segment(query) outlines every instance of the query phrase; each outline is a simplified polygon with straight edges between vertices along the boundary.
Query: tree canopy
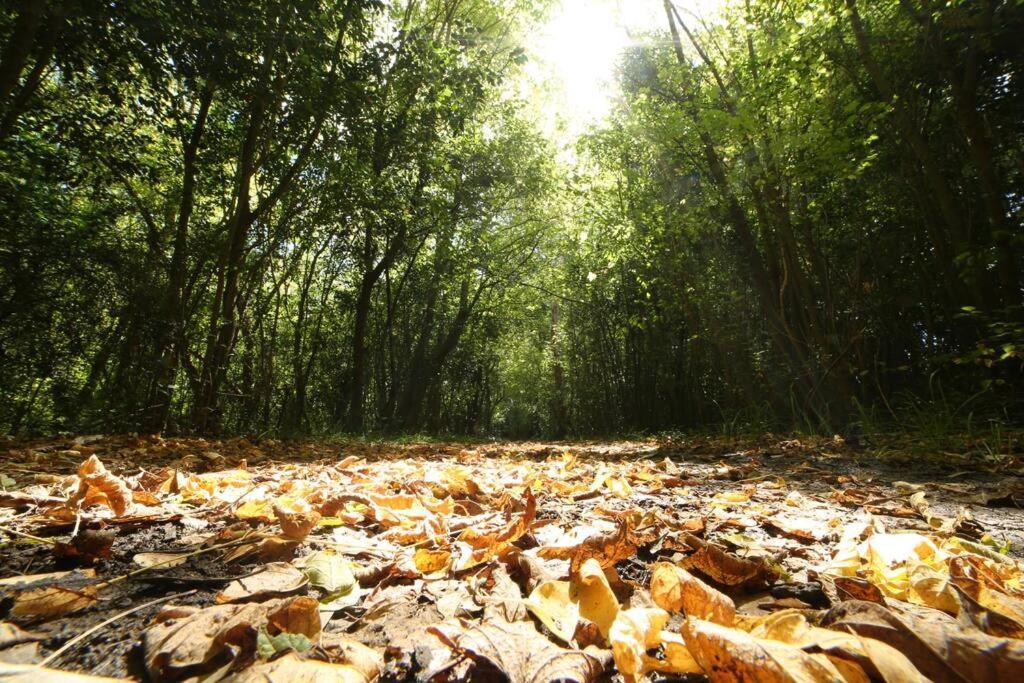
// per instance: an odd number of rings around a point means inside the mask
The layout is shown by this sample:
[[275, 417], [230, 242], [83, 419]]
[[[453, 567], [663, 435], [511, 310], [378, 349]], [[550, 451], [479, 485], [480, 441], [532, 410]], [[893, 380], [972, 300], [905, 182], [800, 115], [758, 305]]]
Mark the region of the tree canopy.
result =
[[1012, 0], [732, 0], [712, 20], [663, 0], [663, 23], [621, 54], [615, 111], [578, 140], [571, 160], [560, 154], [515, 84], [529, 58], [523, 46], [551, 3], [527, 0], [239, 0], [235, 2], [16, 0], [0, 11], [0, 428], [5, 431], [106, 430], [289, 435], [365, 431], [559, 436], [749, 425], [827, 431], [1020, 418], [1024, 397], [1024, 48], [1024, 5]]

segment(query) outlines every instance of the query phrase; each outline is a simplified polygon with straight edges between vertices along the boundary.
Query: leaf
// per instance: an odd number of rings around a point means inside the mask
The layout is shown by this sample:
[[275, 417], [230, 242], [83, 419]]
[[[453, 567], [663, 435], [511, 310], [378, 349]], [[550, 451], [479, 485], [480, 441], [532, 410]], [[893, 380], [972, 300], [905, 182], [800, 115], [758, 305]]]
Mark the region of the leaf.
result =
[[682, 626], [682, 634], [687, 647], [698, 664], [712, 681], [756, 681], [766, 683], [821, 683], [847, 680], [828, 658], [820, 654], [809, 654], [797, 647], [773, 640], [757, 638], [740, 630], [689, 617]]
[[165, 552], [149, 552], [145, 553], [138, 553], [133, 556], [133, 561], [141, 567], [147, 568], [157, 566], [171, 567], [178, 566], [187, 562], [189, 553], [183, 552], [179, 553]]
[[618, 526], [614, 532], [607, 534], [595, 534], [585, 539], [573, 553], [570, 564], [570, 576], [578, 573], [581, 566], [585, 561], [592, 559], [596, 560], [602, 568], [613, 567], [617, 562], [635, 555], [637, 548], [629, 539], [629, 528], [627, 520], [620, 520]]
[[413, 561], [418, 571], [424, 574], [430, 574], [446, 570], [451, 564], [451, 554], [449, 551], [440, 549], [435, 550], [424, 548], [418, 548], [413, 555]]
[[847, 601], [826, 612], [820, 621], [823, 627], [853, 633], [887, 643], [905, 655], [923, 675], [934, 681], [967, 681], [978, 683], [1020, 681], [1024, 676], [1024, 641], [990, 636], [975, 629], [965, 628], [955, 620], [939, 611], [923, 608], [906, 609], [898, 615], [878, 604], [861, 601]]
[[751, 589], [764, 587], [775, 575], [763, 561], [748, 560], [729, 553], [719, 547], [703, 541], [691, 535], [686, 535], [686, 542], [697, 549], [695, 553], [684, 558], [683, 563], [685, 569], [698, 571], [714, 581], [725, 586], [740, 587]]
[[108, 505], [116, 516], [122, 516], [132, 504], [132, 495], [124, 481], [110, 473], [96, 456], [92, 455], [78, 467], [78, 473], [80, 483], [78, 491], [73, 498], [74, 503], [85, 506], [94, 503]]
[[729, 597], [704, 583], [682, 568], [666, 563], [658, 563], [654, 567], [651, 577], [650, 590], [652, 598], [656, 605], [671, 612], [682, 612], [686, 615], [728, 626], [732, 626], [735, 618], [735, 605]]
[[[662, 630], [669, 619], [669, 614], [660, 608], [633, 608], [619, 612], [612, 626], [609, 637], [617, 669], [629, 683], [651, 671], [674, 674], [697, 673], [701, 670], [678, 635]], [[661, 648], [663, 659], [651, 656], [648, 652]]]
[[259, 630], [262, 626], [271, 635], [289, 633], [305, 635], [313, 644], [319, 640], [320, 620], [316, 601], [306, 596], [258, 603], [226, 604], [203, 608], [172, 606], [162, 610], [143, 634], [143, 645], [146, 667], [150, 677], [160, 680], [173, 679], [209, 672], [239, 660], [251, 659], [255, 655]]
[[0, 662], [0, 679], [14, 683], [36, 683], [42, 681], [46, 683], [126, 683], [129, 679], [103, 677], [64, 671], [34, 665], [16, 664]]
[[318, 551], [305, 558], [303, 569], [311, 584], [325, 591], [324, 603], [349, 595], [358, 584], [352, 572], [351, 565], [345, 557], [332, 551]]
[[538, 585], [531, 593], [526, 602], [527, 609], [535, 616], [557, 637], [565, 643], [570, 643], [574, 636], [579, 620], [579, 605], [570, 598], [570, 583], [566, 581], [547, 581]]
[[477, 663], [492, 667], [505, 676], [510, 683], [548, 683], [553, 680], [566, 683], [592, 683], [604, 672], [608, 661], [594, 653], [560, 648], [545, 638], [529, 622], [486, 622], [477, 626], [459, 621], [445, 623], [428, 629], [456, 654], [463, 655]]
[[317, 524], [321, 518], [320, 513], [307, 507], [298, 506], [289, 509], [276, 504], [273, 509], [275, 515], [284, 535], [290, 539], [303, 540]]
[[261, 600], [270, 597], [278, 597], [297, 591], [309, 583], [306, 575], [298, 569], [285, 562], [276, 562], [265, 565], [261, 570], [254, 574], [231, 582], [216, 597], [217, 603], [239, 602], [253, 600]]
[[592, 558], [585, 561], [576, 575], [570, 579], [570, 600], [578, 604], [580, 616], [594, 623], [604, 639], [608, 639], [611, 627], [619, 611], [619, 604], [599, 563]]
[[88, 608], [98, 601], [96, 588], [92, 586], [86, 586], [79, 588], [70, 588], [58, 586], [50, 586], [34, 589], [29, 589], [18, 594], [11, 609], [10, 614], [14, 616], [25, 617], [59, 617]]
[[235, 675], [231, 680], [235, 683], [266, 683], [272, 681], [295, 683], [371, 683], [377, 679], [380, 669], [379, 665], [374, 669], [361, 668], [355, 664], [326, 662], [314, 659], [304, 659], [293, 652], [271, 661], [259, 663]]
[[0, 621], [0, 649], [6, 648], [20, 644], [45, 640], [48, 636], [47, 635], [25, 631], [15, 624], [4, 621]]
[[299, 653], [304, 652], [312, 648], [312, 644], [308, 637], [302, 634], [282, 633], [275, 635], [269, 635], [265, 628], [259, 630], [257, 638], [257, 652], [261, 658], [268, 659], [281, 652], [292, 650]]

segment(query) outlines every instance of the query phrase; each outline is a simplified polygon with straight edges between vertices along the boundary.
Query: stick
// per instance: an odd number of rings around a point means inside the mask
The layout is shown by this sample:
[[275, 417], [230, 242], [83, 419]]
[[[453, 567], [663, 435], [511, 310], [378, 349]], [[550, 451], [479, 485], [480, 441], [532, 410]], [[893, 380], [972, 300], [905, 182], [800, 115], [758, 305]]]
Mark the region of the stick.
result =
[[71, 648], [94, 633], [103, 628], [126, 616], [146, 608], [150, 606], [195, 593], [195, 589], [175, 594], [153, 600], [131, 608], [120, 613], [88, 629], [79, 635], [70, 640], [58, 649], [49, 655], [40, 662], [38, 666], [43, 667], [47, 666]]

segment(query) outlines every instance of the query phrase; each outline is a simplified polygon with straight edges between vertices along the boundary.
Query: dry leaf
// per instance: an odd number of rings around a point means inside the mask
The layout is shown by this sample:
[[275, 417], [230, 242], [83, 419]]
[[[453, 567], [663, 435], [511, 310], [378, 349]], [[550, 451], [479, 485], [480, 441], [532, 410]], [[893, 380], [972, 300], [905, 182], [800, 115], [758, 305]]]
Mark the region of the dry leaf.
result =
[[50, 586], [26, 590], [16, 595], [10, 614], [14, 616], [25, 617], [60, 617], [89, 607], [97, 602], [97, 592], [94, 586], [86, 586], [75, 588], [56, 586]]
[[580, 616], [594, 623], [603, 637], [607, 640], [612, 625], [619, 610], [618, 602], [609, 584], [604, 571], [596, 560], [592, 558], [584, 561], [578, 573], [570, 579], [570, 599], [579, 605]]
[[698, 571], [719, 584], [727, 586], [753, 589], [765, 586], [774, 575], [764, 562], [745, 559], [732, 554], [714, 545], [702, 541], [691, 535], [686, 535], [686, 542], [693, 547], [697, 547], [697, 551], [683, 560], [684, 568]]
[[146, 666], [150, 676], [160, 680], [177, 679], [209, 672], [235, 662], [245, 662], [254, 656], [259, 628], [266, 625], [268, 632], [275, 635], [282, 632], [303, 634], [315, 643], [320, 633], [320, 620], [316, 601], [305, 596], [291, 599], [273, 600], [263, 603], [227, 604], [200, 609], [193, 607], [167, 607], [156, 616], [154, 622], [145, 632], [143, 638]]
[[110, 473], [96, 456], [92, 455], [78, 467], [78, 474], [80, 481], [79, 488], [73, 499], [74, 503], [84, 507], [94, 503], [104, 504], [111, 508], [116, 516], [122, 516], [128, 509], [132, 503], [132, 494], [128, 487], [123, 480]]
[[370, 671], [361, 670], [348, 664], [337, 664], [311, 659], [305, 659], [293, 652], [268, 662], [259, 663], [246, 669], [232, 678], [233, 683], [265, 683], [273, 681], [287, 681], [291, 683], [370, 683], [377, 678], [380, 670]]
[[548, 581], [538, 585], [526, 600], [526, 606], [556, 637], [566, 643], [570, 643], [574, 636], [579, 620], [579, 605], [570, 598], [570, 583], [566, 581]]
[[939, 611], [923, 608], [905, 611], [898, 615], [878, 604], [860, 601], [847, 601], [831, 609], [822, 617], [821, 624], [829, 628], [865, 636], [891, 645], [905, 655], [923, 675], [935, 681], [956, 681], [976, 683], [1004, 682], [1014, 683], [1024, 678], [1024, 641], [990, 636], [974, 629], [967, 629], [955, 620]]
[[423, 548], [418, 548], [413, 555], [413, 561], [418, 571], [424, 574], [430, 574], [446, 570], [451, 564], [451, 553], [446, 550], [434, 550]]
[[294, 507], [290, 509], [275, 504], [273, 511], [282, 530], [283, 535], [291, 539], [300, 540], [304, 539], [317, 524], [321, 518], [320, 512], [310, 509], [307, 505]]
[[821, 654], [809, 654], [797, 647], [773, 640], [756, 638], [743, 631], [688, 617], [681, 628], [684, 640], [695, 660], [711, 681], [755, 681], [767, 683], [820, 683], [846, 680], [829, 658]]
[[596, 653], [559, 648], [544, 637], [529, 622], [491, 622], [475, 625], [459, 621], [446, 623], [428, 629], [456, 654], [464, 655], [474, 661], [492, 667], [506, 676], [509, 683], [547, 683], [560, 680], [565, 683], [593, 683], [604, 671], [608, 662]]
[[138, 553], [133, 556], [133, 561], [141, 567], [147, 568], [156, 566], [171, 567], [178, 566], [187, 562], [189, 553], [185, 552], [175, 553], [153, 552], [147, 553]]
[[64, 671], [32, 665], [18, 664], [12, 664], [0, 662], [0, 679], [14, 683], [128, 683], [129, 679], [103, 677]]
[[223, 603], [261, 600], [271, 597], [278, 597], [292, 593], [304, 587], [309, 581], [306, 576], [298, 569], [287, 563], [281, 562], [266, 564], [258, 573], [235, 580], [228, 584], [225, 589], [216, 595], [216, 602]]
[[652, 571], [650, 587], [651, 597], [658, 606], [672, 612], [682, 612], [688, 616], [711, 621], [728, 626], [733, 625], [735, 614], [735, 606], [731, 598], [704, 583], [682, 568], [666, 563], [657, 563]]

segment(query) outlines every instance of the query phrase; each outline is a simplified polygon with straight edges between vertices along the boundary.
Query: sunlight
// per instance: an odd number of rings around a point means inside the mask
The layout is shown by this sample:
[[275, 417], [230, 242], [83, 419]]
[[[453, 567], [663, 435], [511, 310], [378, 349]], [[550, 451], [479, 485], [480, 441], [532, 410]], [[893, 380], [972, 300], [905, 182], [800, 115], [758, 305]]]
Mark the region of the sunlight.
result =
[[[573, 139], [594, 123], [602, 120], [609, 114], [617, 88], [615, 81], [615, 68], [624, 49], [648, 33], [661, 30], [666, 24], [661, 0], [562, 0], [553, 10], [550, 21], [528, 41], [532, 59], [527, 68], [527, 76], [535, 90], [540, 90], [545, 103], [546, 125], [551, 133]], [[716, 11], [723, 0], [681, 0], [675, 4], [682, 10], [708, 16]]]

